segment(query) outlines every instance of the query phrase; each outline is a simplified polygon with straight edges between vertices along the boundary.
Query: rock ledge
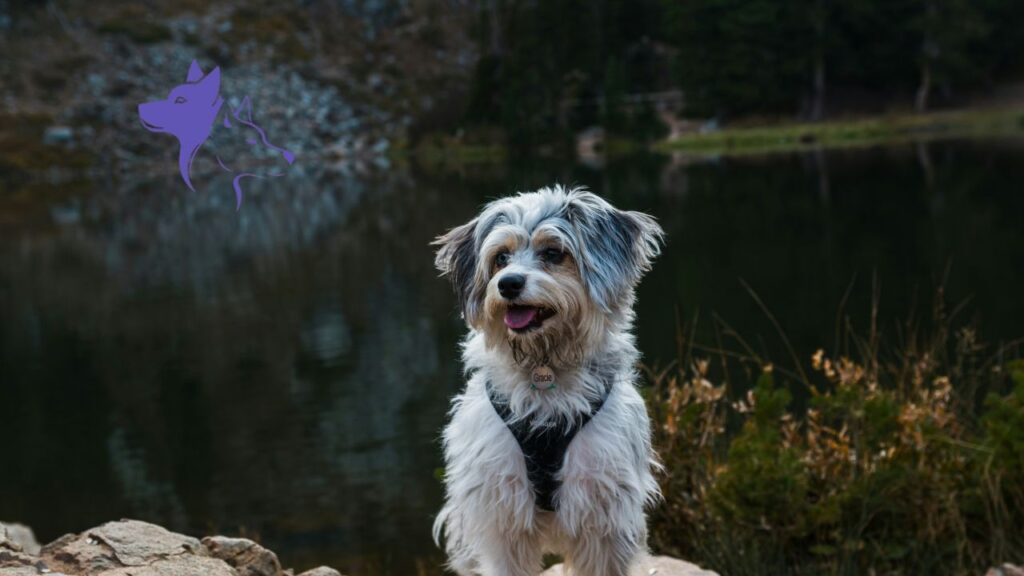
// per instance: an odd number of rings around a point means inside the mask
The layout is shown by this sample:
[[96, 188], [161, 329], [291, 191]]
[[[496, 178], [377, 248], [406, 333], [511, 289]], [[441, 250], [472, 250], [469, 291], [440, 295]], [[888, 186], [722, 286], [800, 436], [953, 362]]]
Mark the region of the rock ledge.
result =
[[[217, 536], [198, 539], [169, 531], [159, 526], [135, 520], [123, 520], [107, 523], [79, 534], [68, 534], [40, 548], [30, 528], [21, 525], [0, 523], [0, 576], [35, 576], [42, 574], [73, 576], [192, 576], [201, 574], [205, 576], [294, 576], [294, 571], [282, 569], [276, 554], [251, 540]], [[303, 573], [298, 576], [341, 576], [338, 571], [325, 567], [320, 567]]]
[[[647, 556], [632, 566], [629, 576], [719, 576], [717, 573], [703, 569], [694, 564], [666, 556]], [[557, 564], [546, 571], [540, 576], [566, 576], [563, 564]]]

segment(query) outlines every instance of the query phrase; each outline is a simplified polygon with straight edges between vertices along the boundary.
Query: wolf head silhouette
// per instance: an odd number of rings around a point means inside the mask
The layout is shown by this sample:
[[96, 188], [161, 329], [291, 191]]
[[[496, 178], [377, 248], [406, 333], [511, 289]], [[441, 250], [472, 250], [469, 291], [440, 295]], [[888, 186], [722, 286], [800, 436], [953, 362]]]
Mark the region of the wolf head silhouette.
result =
[[153, 132], [173, 134], [179, 141], [180, 145], [178, 166], [180, 173], [189, 189], [195, 190], [190, 178], [190, 170], [193, 159], [201, 146], [209, 137], [211, 130], [224, 101], [219, 95], [220, 83], [220, 68], [216, 67], [208, 73], [204, 74], [197, 61], [193, 61], [188, 72], [186, 82], [173, 88], [166, 99], [139, 104], [138, 110], [143, 126]]
[[[214, 129], [223, 130], [244, 139], [247, 144], [271, 151], [290, 165], [295, 162], [295, 154], [270, 142], [264, 130], [253, 121], [251, 100], [245, 95], [240, 105], [224, 114], [221, 123], [216, 122], [225, 100], [219, 95], [221, 77], [219, 66], [205, 74], [195, 60], [190, 67], [185, 83], [172, 88], [166, 99], [143, 103], [138, 106], [139, 117], [144, 127], [150, 131], [170, 134], [176, 137], [180, 144], [178, 164], [180, 173], [188, 188], [195, 191], [190, 176], [191, 166], [200, 148], [209, 138]], [[232, 182], [236, 197], [236, 210], [240, 208], [243, 195], [241, 184], [243, 179], [275, 177], [282, 176], [283, 172], [273, 171], [265, 172], [249, 167], [244, 158], [235, 158], [230, 161], [232, 168], [218, 155], [215, 160], [224, 171], [235, 173]]]
[[258, 125], [255, 122], [252, 117], [252, 105], [249, 97], [245, 96], [240, 104], [237, 108], [233, 108], [229, 116], [235, 119], [235, 124], [233, 124], [230, 118], [226, 116], [223, 121], [223, 126], [227, 128], [231, 128], [235, 126], [243, 127], [253, 133], [247, 135], [246, 142], [252, 145], [260, 145], [281, 155], [288, 164], [292, 164], [295, 159], [294, 154], [288, 150], [274, 144], [269, 141], [265, 131]]

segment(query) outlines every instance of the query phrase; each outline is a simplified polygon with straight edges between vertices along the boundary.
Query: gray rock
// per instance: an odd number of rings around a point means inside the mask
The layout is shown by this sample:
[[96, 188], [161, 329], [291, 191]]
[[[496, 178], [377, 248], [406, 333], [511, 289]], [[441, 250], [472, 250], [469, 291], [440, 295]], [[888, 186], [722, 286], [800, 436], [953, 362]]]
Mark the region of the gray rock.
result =
[[73, 574], [91, 575], [126, 567], [146, 566], [159, 560], [196, 553], [201, 547], [197, 539], [171, 532], [159, 526], [135, 520], [123, 520], [109, 523], [77, 535], [67, 535], [43, 547], [41, 553], [42, 558], [50, 568]]
[[201, 543], [210, 556], [224, 561], [236, 569], [240, 576], [277, 576], [282, 570], [276, 554], [254, 542], [243, 538], [232, 538], [221, 536], [205, 537]]
[[1007, 563], [1005, 563], [1000, 566], [991, 568], [986, 572], [986, 576], [1024, 576], [1024, 567], [1019, 566]]
[[20, 524], [0, 523], [0, 576], [35, 576], [39, 574], [37, 566], [42, 564], [37, 555], [41, 549], [31, 529]]
[[68, 126], [51, 126], [46, 128], [43, 138], [43, 142], [49, 145], [70, 143], [73, 139], [74, 133], [72, 128]]
[[38, 557], [29, 555], [23, 552], [19, 552], [0, 547], [0, 575], [4, 575], [9, 574], [9, 570], [19, 569], [25, 567], [31, 567], [34, 571], [34, 567], [39, 561]]
[[372, 148], [372, 152], [376, 154], [383, 154], [387, 152], [390, 147], [390, 141], [386, 138], [382, 138], [374, 144]]
[[[277, 556], [271, 551], [248, 539], [217, 536], [204, 538], [201, 543], [195, 538], [172, 532], [156, 525], [134, 520], [123, 520], [109, 523], [78, 534], [68, 534], [40, 548], [29, 528], [20, 525], [0, 523], [0, 576], [37, 576], [44, 573], [53, 576], [294, 576], [294, 571], [281, 569]], [[325, 566], [304, 572], [302, 576], [341, 576], [338, 572]], [[40, 555], [29, 554], [30, 549]]]
[[86, 81], [88, 87], [92, 93], [98, 96], [103, 94], [105, 92], [107, 85], [105, 78], [101, 75], [96, 73], [92, 73], [87, 76]]
[[[628, 576], [719, 576], [714, 572], [702, 569], [698, 566], [684, 561], [665, 556], [646, 556], [632, 566]], [[567, 574], [562, 564], [558, 564], [544, 572], [541, 576], [563, 576]]]
[[97, 576], [236, 576], [237, 572], [223, 561], [218, 559], [191, 555], [185, 555], [180, 557], [158, 560], [144, 566], [124, 567], [102, 572]]
[[24, 552], [31, 555], [38, 555], [41, 547], [37, 541], [33, 532], [30, 527], [15, 523], [6, 523], [0, 522], [0, 548], [7, 548], [10, 550], [18, 552]]
[[342, 576], [339, 572], [331, 568], [325, 566], [321, 566], [304, 572], [303, 572], [297, 576]]
[[187, 552], [196, 552], [200, 547], [200, 542], [195, 538], [171, 532], [159, 526], [135, 520], [123, 520], [116, 522], [111, 522], [89, 531], [88, 535], [105, 543], [111, 548], [119, 561], [127, 566], [136, 566], [146, 564], [155, 559], [183, 554]]
[[[5, 567], [0, 563], [0, 576], [40, 576], [40, 571], [34, 566]], [[64, 576], [59, 573], [47, 572], [48, 576]]]

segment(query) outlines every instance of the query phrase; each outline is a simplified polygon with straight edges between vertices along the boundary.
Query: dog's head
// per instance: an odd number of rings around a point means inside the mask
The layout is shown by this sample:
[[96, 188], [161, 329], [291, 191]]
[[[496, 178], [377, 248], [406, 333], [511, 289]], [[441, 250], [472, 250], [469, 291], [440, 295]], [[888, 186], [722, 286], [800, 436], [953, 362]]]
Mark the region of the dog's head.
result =
[[166, 99], [143, 103], [138, 106], [139, 117], [144, 127], [151, 132], [168, 133], [176, 137], [180, 144], [178, 165], [180, 173], [187, 186], [194, 191], [190, 176], [190, 167], [198, 150], [208, 138], [214, 121], [224, 100], [219, 96], [220, 80], [220, 71], [218, 66], [205, 75], [197, 62], [193, 61], [187, 75], [186, 83], [173, 88]]
[[485, 335], [487, 348], [507, 346], [516, 361], [527, 366], [547, 364], [563, 366], [578, 364], [589, 349], [610, 330], [624, 330], [631, 320], [635, 286], [660, 250], [663, 231], [652, 217], [638, 212], [618, 210], [592, 192], [557, 186], [494, 201], [486, 206], [479, 216], [438, 238], [437, 268], [450, 278], [468, 324]]
[[224, 127], [230, 128], [236, 125], [245, 136], [246, 143], [254, 147], [259, 146], [270, 152], [272, 156], [281, 156], [290, 166], [295, 160], [295, 155], [288, 150], [270, 142], [263, 128], [256, 124], [252, 116], [252, 104], [249, 97], [245, 96], [240, 105], [231, 112], [234, 122], [230, 118], [224, 117]]
[[174, 87], [165, 99], [143, 103], [138, 106], [139, 117], [144, 127], [153, 132], [165, 132], [173, 134], [184, 140], [203, 138], [209, 134], [209, 130], [223, 101], [219, 96], [220, 80], [220, 68], [216, 67], [208, 73], [203, 73], [197, 62], [193, 61], [187, 76], [186, 83]]

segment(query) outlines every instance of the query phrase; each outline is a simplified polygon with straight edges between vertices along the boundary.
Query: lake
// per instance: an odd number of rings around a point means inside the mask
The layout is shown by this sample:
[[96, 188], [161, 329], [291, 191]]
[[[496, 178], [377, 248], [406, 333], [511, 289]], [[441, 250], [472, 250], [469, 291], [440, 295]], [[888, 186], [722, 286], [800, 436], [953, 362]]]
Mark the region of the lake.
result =
[[237, 214], [229, 181], [197, 177], [197, 193], [188, 192], [175, 172], [146, 177], [139, 168], [85, 181], [36, 182], [0, 191], [0, 418], [5, 432], [0, 470], [0, 519], [27, 522], [44, 542], [121, 516], [149, 520], [196, 536], [216, 532], [258, 538], [296, 569], [327, 563], [350, 575], [436, 573], [442, 556], [430, 540], [430, 524], [441, 502], [439, 436], [450, 398], [462, 385], [457, 347], [463, 331], [449, 287], [434, 271], [430, 239], [471, 217], [487, 199], [556, 182], [588, 186], [619, 206], [655, 214], [668, 232], [667, 248], [639, 289], [637, 332], [646, 363], [663, 367], [675, 357], [677, 327], [694, 325], [699, 339], [712, 343], [716, 327], [730, 326], [767, 361], [792, 363], [772, 323], [744, 285], [749, 286], [777, 319], [802, 363], [820, 346], [833, 351], [841, 301], [855, 328], [866, 328], [873, 291], [878, 291], [880, 322], [889, 338], [912, 310], [926, 317], [939, 284], [950, 304], [968, 301], [961, 318], [976, 321], [983, 337], [994, 344], [1024, 335], [1024, 140], [940, 142], [757, 157], [691, 159], [640, 155], [593, 167], [545, 161], [426, 169], [404, 165], [314, 170], [300, 166], [285, 178], [254, 184]]

